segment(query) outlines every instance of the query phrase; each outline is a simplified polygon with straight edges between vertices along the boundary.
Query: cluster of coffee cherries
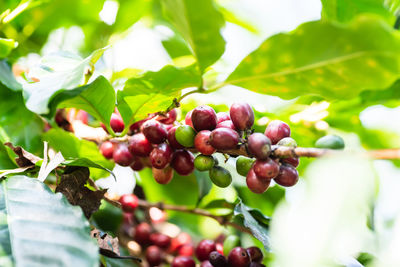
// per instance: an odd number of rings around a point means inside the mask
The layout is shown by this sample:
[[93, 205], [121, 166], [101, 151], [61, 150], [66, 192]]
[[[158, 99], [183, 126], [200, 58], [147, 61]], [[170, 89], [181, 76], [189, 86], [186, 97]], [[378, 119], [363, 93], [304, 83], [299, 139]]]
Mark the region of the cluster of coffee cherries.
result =
[[169, 261], [172, 267], [196, 267], [196, 259], [200, 263], [200, 267], [259, 267], [266, 266], [261, 263], [264, 257], [262, 252], [258, 247], [240, 248], [240, 239], [234, 235], [230, 235], [227, 237], [223, 235], [218, 236], [215, 240], [202, 240], [195, 246], [190, 235], [184, 232], [179, 233], [176, 237], [171, 237], [165, 234], [159, 232], [150, 224], [146, 222], [137, 223], [134, 227], [130, 219], [138, 205], [138, 198], [133, 194], [127, 194], [120, 197], [119, 201], [126, 218], [125, 224], [129, 224], [127, 228], [125, 225], [126, 233], [135, 241], [140, 245], [144, 252], [144, 256], [149, 266], [159, 266]]

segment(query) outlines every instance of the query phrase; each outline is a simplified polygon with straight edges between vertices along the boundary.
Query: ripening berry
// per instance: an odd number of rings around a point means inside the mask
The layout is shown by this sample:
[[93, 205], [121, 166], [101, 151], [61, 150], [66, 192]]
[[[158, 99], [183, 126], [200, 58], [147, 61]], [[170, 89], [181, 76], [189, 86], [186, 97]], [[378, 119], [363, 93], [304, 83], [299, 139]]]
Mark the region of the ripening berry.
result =
[[298, 182], [299, 176], [297, 170], [292, 166], [288, 164], [282, 164], [280, 167], [280, 171], [277, 177], [274, 178], [274, 181], [278, 184], [282, 186], [289, 187], [294, 185]]
[[265, 159], [267, 160], [256, 160], [253, 169], [256, 175], [259, 179], [265, 180], [269, 180], [275, 177], [279, 174], [279, 164], [273, 160], [269, 158]]
[[178, 127], [175, 132], [175, 137], [179, 144], [180, 144], [185, 147], [193, 147], [194, 143], [194, 139], [196, 135], [196, 133], [194, 129], [190, 126], [186, 125], [182, 125]]
[[197, 170], [201, 171], [205, 171], [209, 170], [215, 165], [215, 161], [214, 157], [200, 154], [195, 158], [194, 163], [194, 165]]
[[248, 173], [246, 177], [246, 183], [248, 187], [253, 193], [260, 194], [264, 193], [268, 188], [271, 180], [267, 179], [261, 179], [257, 177], [252, 167]]
[[226, 259], [223, 255], [216, 251], [214, 251], [210, 253], [209, 258], [209, 262], [213, 265], [211, 266], [218, 267], [227, 267], [228, 265], [228, 263]]
[[210, 136], [210, 144], [215, 148], [221, 150], [235, 149], [237, 146], [239, 142], [239, 134], [235, 131], [231, 129], [225, 128], [218, 128], [214, 130], [213, 130]]
[[247, 176], [248, 173], [253, 165], [253, 164], [255, 161], [255, 159], [246, 157], [244, 156], [239, 156], [236, 160], [236, 170], [239, 174], [243, 176]]
[[188, 112], [185, 117], [185, 124], [192, 127], [193, 128], [192, 120], [191, 118], [193, 110], [192, 110]]
[[153, 148], [151, 143], [146, 138], [142, 133], [138, 133], [134, 135], [129, 139], [129, 150], [133, 155], [141, 157], [146, 157], [149, 155]]
[[205, 155], [211, 155], [216, 152], [216, 150], [210, 143], [210, 139], [211, 131], [207, 130], [203, 130], [199, 132], [198, 132], [194, 140], [194, 145], [198, 152], [199, 152]]
[[131, 213], [138, 207], [138, 199], [136, 195], [132, 194], [125, 194], [120, 197], [119, 202], [121, 203], [122, 209], [124, 212]]
[[231, 120], [228, 120], [224, 121], [220, 123], [217, 124], [216, 128], [228, 128], [234, 130], [236, 130], [236, 128]]
[[167, 137], [167, 131], [163, 125], [159, 122], [155, 120], [147, 120], [142, 126], [142, 132], [149, 141], [154, 144], [159, 144], [165, 141]]
[[162, 263], [163, 259], [163, 253], [159, 247], [152, 245], [153, 246], [149, 246], [146, 250], [146, 259], [150, 266], [158, 266]]
[[133, 159], [133, 161], [130, 166], [132, 170], [136, 171], [140, 171], [141, 170], [145, 167], [140, 158], [136, 156], [134, 156]]
[[213, 267], [213, 265], [207, 260], [208, 261], [203, 261], [200, 266], [201, 267]]
[[152, 231], [152, 230], [151, 226], [147, 223], [143, 222], [136, 226], [134, 236], [134, 240], [141, 245], [146, 245], [150, 243], [150, 235]]
[[159, 116], [158, 121], [160, 121], [162, 123], [167, 124], [171, 124], [175, 121], [177, 117], [177, 113], [176, 109], [174, 109], [170, 110], [165, 116]]
[[228, 113], [226, 112], [219, 112], [216, 114], [217, 118], [217, 124], [218, 124], [224, 121], [229, 120], [230, 120], [230, 117]]
[[171, 167], [167, 167], [163, 169], [158, 169], [153, 167], [152, 169], [152, 173], [154, 178], [157, 183], [162, 184], [167, 184], [172, 180], [174, 173], [172, 168]]
[[216, 242], [216, 251], [223, 255], [224, 255], [223, 248], [223, 244], [218, 242], [217, 240]]
[[297, 147], [297, 143], [293, 138], [289, 137], [286, 137], [282, 139], [277, 143], [277, 145], [291, 147]]
[[282, 139], [286, 137], [290, 137], [290, 133], [291, 133], [289, 125], [279, 120], [272, 120], [268, 125], [266, 129], [264, 134], [271, 140], [272, 144], [276, 144], [277, 143]]
[[176, 136], [176, 129], [179, 127], [177, 126], [173, 126], [168, 132], [167, 138], [168, 140], [169, 145], [174, 149], [181, 149], [185, 147], [183, 146], [177, 141]]
[[150, 160], [151, 163], [154, 168], [161, 169], [165, 168], [170, 162], [171, 162], [172, 158], [173, 151], [169, 145], [165, 143], [160, 143], [157, 147], [153, 149], [149, 156]]
[[170, 249], [171, 252], [175, 252], [177, 249], [186, 244], [190, 244], [191, 242], [191, 236], [188, 234], [184, 232], [182, 232], [176, 237], [172, 239]]
[[193, 126], [197, 131], [206, 130], [214, 130], [217, 124], [217, 117], [215, 112], [214, 109], [209, 106], [205, 105], [202, 105], [195, 108], [192, 113], [191, 118]]
[[178, 150], [173, 153], [173, 157], [171, 163], [171, 165], [178, 174], [184, 176], [191, 174], [194, 170], [194, 157], [192, 153], [186, 150]]
[[199, 261], [204, 261], [209, 259], [209, 256], [211, 252], [216, 250], [216, 246], [214, 241], [205, 239], [205, 240], [200, 241], [196, 248], [195, 252], [197, 257]]
[[164, 234], [158, 233], [154, 233], [150, 235], [150, 240], [152, 244], [157, 246], [163, 249], [167, 249], [170, 246], [171, 242], [171, 238], [168, 236]]
[[249, 152], [257, 158], [262, 160], [268, 158], [271, 152], [271, 142], [268, 137], [260, 133], [254, 133], [249, 136], [248, 141], [248, 146]]
[[133, 133], [139, 132], [141, 127], [143, 124], [143, 123], [147, 121], [147, 119], [143, 119], [143, 120], [138, 121], [134, 123], [130, 126], [130, 131]]
[[210, 168], [209, 175], [211, 180], [216, 186], [224, 188], [229, 186], [230, 185], [232, 181], [232, 177], [229, 171], [226, 169], [220, 166], [214, 166], [211, 170]]
[[179, 255], [184, 256], [193, 256], [194, 254], [194, 246], [192, 244], [188, 243], [189, 244], [185, 244], [179, 247], [178, 252]]
[[230, 116], [233, 123], [238, 130], [242, 130], [249, 129], [253, 126], [254, 122], [254, 113], [251, 107], [248, 103], [235, 103], [231, 105], [230, 110]]
[[283, 163], [286, 163], [291, 165], [296, 168], [296, 166], [297, 168], [300, 162], [300, 159], [296, 157], [291, 157], [289, 158], [285, 158], [281, 159], [282, 164]]
[[254, 262], [262, 262], [263, 258], [263, 255], [261, 249], [257, 247], [253, 246], [246, 249], [247, 252], [250, 257], [251, 261]]
[[225, 240], [223, 246], [223, 254], [227, 256], [232, 249], [233, 251], [233, 248], [240, 246], [240, 238], [238, 236], [234, 235], [229, 235]]
[[113, 113], [112, 113], [110, 121], [110, 125], [113, 131], [117, 133], [123, 131], [125, 127], [125, 125], [123, 121], [121, 116], [119, 114]]
[[100, 146], [100, 150], [102, 154], [105, 158], [109, 159], [113, 158], [114, 146], [114, 144], [113, 143], [109, 141], [104, 141]]
[[119, 143], [121, 144], [117, 144], [115, 149], [113, 153], [113, 158], [116, 163], [122, 166], [129, 166], [133, 161], [133, 156], [130, 152], [127, 145], [123, 143]]
[[228, 262], [230, 267], [248, 267], [250, 264], [250, 257], [245, 249], [240, 247], [235, 247], [229, 254], [228, 258]]
[[176, 256], [172, 262], [171, 267], [195, 267], [195, 262], [191, 257], [185, 256]]

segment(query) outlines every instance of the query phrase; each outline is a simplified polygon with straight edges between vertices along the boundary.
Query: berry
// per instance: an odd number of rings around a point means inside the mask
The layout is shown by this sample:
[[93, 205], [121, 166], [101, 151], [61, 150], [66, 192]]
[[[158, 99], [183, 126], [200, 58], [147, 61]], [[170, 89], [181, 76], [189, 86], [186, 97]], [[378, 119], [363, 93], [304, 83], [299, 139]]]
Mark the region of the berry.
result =
[[154, 168], [161, 169], [165, 168], [170, 162], [172, 158], [173, 151], [169, 145], [165, 143], [161, 143], [163, 144], [159, 144], [156, 148], [154, 148], [150, 154], [149, 158], [151, 163]]
[[159, 144], [165, 141], [167, 137], [167, 131], [163, 125], [159, 122], [155, 120], [147, 120], [142, 126], [142, 131], [145, 136], [151, 143], [155, 144]]
[[218, 124], [224, 121], [230, 120], [230, 117], [228, 113], [224, 112], [219, 112], [216, 114], [217, 118], [217, 124]]
[[127, 145], [123, 143], [119, 143], [113, 153], [113, 158], [116, 163], [122, 166], [129, 166], [133, 161], [133, 156], [130, 152]]
[[224, 188], [229, 186], [230, 185], [232, 181], [232, 177], [229, 171], [226, 169], [220, 166], [215, 166], [209, 171], [209, 175], [212, 182], [219, 187], [220, 187]]
[[317, 148], [336, 149], [344, 149], [345, 146], [344, 141], [342, 138], [336, 135], [327, 135], [323, 137], [322, 137], [316, 141], [315, 145]]
[[272, 144], [276, 144], [277, 143], [282, 139], [286, 137], [290, 137], [290, 133], [291, 133], [289, 125], [279, 120], [272, 120], [268, 125], [266, 129], [264, 134], [271, 140]]
[[217, 124], [216, 128], [228, 128], [233, 130], [237, 130], [236, 129], [232, 121], [231, 120], [227, 120], [225, 121], [224, 121], [220, 123]]
[[253, 167], [254, 172], [258, 178], [263, 180], [267, 180], [271, 179], [275, 177], [279, 174], [279, 164], [273, 160], [269, 158], [265, 160], [256, 160], [256, 161]]
[[281, 159], [282, 164], [283, 163], [286, 163], [291, 165], [296, 168], [299, 164], [300, 162], [299, 158], [295, 157], [291, 157], [289, 158], [285, 158]]
[[194, 157], [192, 153], [186, 150], [178, 150], [174, 152], [173, 157], [171, 163], [171, 165], [178, 174], [184, 176], [188, 175], [192, 173], [194, 169]]
[[196, 248], [195, 252], [197, 257], [199, 261], [204, 261], [209, 259], [209, 256], [211, 252], [216, 250], [216, 246], [214, 241], [205, 239], [205, 240], [200, 241]]
[[152, 231], [151, 226], [147, 223], [143, 222], [136, 226], [135, 230], [134, 239], [135, 241], [141, 245], [146, 245], [150, 243], [150, 235]]
[[236, 169], [239, 174], [246, 177], [251, 168], [255, 160], [255, 159], [250, 158], [243, 156], [239, 156], [236, 161]]
[[146, 157], [149, 155], [153, 148], [151, 144], [142, 133], [139, 133], [132, 136], [129, 141], [129, 150], [133, 155], [141, 157]]
[[263, 255], [261, 249], [257, 247], [253, 246], [246, 249], [246, 250], [249, 255], [252, 262], [262, 262], [263, 258]]
[[175, 251], [182, 246], [191, 242], [191, 236], [188, 234], [184, 232], [181, 232], [177, 237], [173, 238], [171, 242], [170, 251], [174, 252]]
[[226, 258], [223, 255], [216, 251], [214, 251], [210, 253], [209, 258], [209, 262], [213, 265], [211, 266], [218, 267], [227, 267], [228, 265]]
[[277, 145], [291, 147], [297, 147], [297, 143], [293, 138], [289, 137], [286, 137], [282, 139], [277, 143]]
[[176, 131], [178, 127], [179, 126], [173, 126], [168, 132], [167, 136], [168, 142], [171, 147], [175, 149], [179, 149], [184, 148], [176, 139]]
[[143, 124], [143, 123], [147, 121], [147, 119], [143, 119], [145, 120], [141, 120], [134, 123], [130, 126], [130, 130], [134, 133], [138, 132]]
[[104, 141], [100, 146], [100, 150], [102, 154], [105, 158], [109, 159], [113, 158], [114, 145], [113, 143], [109, 141]]
[[150, 240], [152, 244], [157, 246], [163, 249], [167, 249], [170, 246], [171, 242], [171, 238], [168, 236], [164, 234], [158, 233], [154, 233], [150, 235]]
[[297, 171], [293, 166], [286, 164], [282, 164], [280, 167], [280, 171], [277, 177], [274, 178], [275, 182], [280, 185], [282, 186], [289, 187], [294, 185], [298, 182], [299, 176]]
[[208, 261], [203, 261], [200, 266], [201, 267], [213, 267], [213, 265], [207, 260]]
[[191, 118], [193, 110], [192, 110], [188, 112], [185, 117], [185, 124], [189, 126], [193, 127], [192, 120]]
[[163, 257], [163, 253], [159, 247], [152, 245], [146, 249], [146, 259], [150, 266], [158, 266], [162, 263]]
[[175, 137], [179, 144], [180, 144], [185, 147], [193, 147], [194, 143], [194, 139], [196, 135], [196, 133], [192, 127], [187, 125], [182, 125], [177, 128], [175, 133]]
[[121, 116], [119, 114], [113, 113], [112, 113], [110, 121], [110, 125], [113, 131], [117, 133], [123, 131], [125, 127], [125, 125], [123, 121]]
[[250, 129], [254, 123], [254, 113], [251, 107], [248, 103], [235, 103], [231, 105], [230, 110], [230, 116], [233, 123], [237, 129], [241, 130]]
[[191, 118], [193, 126], [197, 131], [206, 130], [214, 130], [217, 124], [217, 117], [215, 112], [214, 109], [209, 106], [203, 105], [202, 105], [195, 108], [192, 113]]
[[122, 209], [124, 212], [128, 213], [132, 213], [138, 206], [138, 199], [136, 195], [132, 194], [125, 194], [120, 197], [119, 202], [121, 203]]
[[134, 156], [133, 159], [133, 161], [130, 166], [132, 170], [136, 171], [140, 171], [141, 170], [145, 167], [143, 163], [142, 162], [139, 157]]
[[196, 136], [195, 135], [194, 144], [195, 148], [201, 153], [205, 155], [212, 155], [216, 150], [210, 143], [210, 139], [211, 131], [207, 130], [203, 130], [199, 132], [198, 132]]
[[200, 171], [205, 171], [209, 170], [214, 166], [215, 162], [214, 158], [212, 156], [208, 156], [200, 154], [195, 158], [194, 163], [195, 168]]
[[178, 250], [178, 254], [182, 256], [192, 256], [194, 253], [194, 246], [191, 244], [185, 244], [181, 246], [180, 247]]
[[210, 136], [210, 143], [214, 148], [222, 150], [235, 149], [239, 142], [239, 134], [235, 131], [231, 129], [225, 128], [218, 128], [214, 130], [213, 130]]
[[260, 133], [254, 133], [249, 136], [248, 141], [248, 146], [249, 152], [253, 155], [258, 159], [267, 159], [269, 156], [271, 152], [271, 142], [269, 138], [264, 135]]
[[260, 194], [264, 193], [268, 188], [271, 180], [267, 179], [262, 179], [258, 178], [253, 169], [253, 167], [249, 172], [246, 177], [246, 183], [248, 187], [253, 193]]
[[235, 247], [229, 254], [228, 258], [228, 262], [230, 267], [248, 267], [250, 264], [250, 257], [245, 249], [240, 247]]
[[222, 243], [218, 243], [216, 240], [217, 244], [216, 242], [216, 252], [217, 250], [220, 254], [224, 255], [223, 250], [223, 244]]
[[153, 176], [157, 183], [162, 184], [167, 184], [172, 180], [174, 173], [173, 174], [173, 169], [169, 167], [167, 167], [163, 169], [158, 169], [153, 167], [152, 170], [152, 172]]
[[175, 121], [177, 117], [177, 113], [176, 109], [171, 109], [173, 110], [170, 110], [167, 114], [163, 116], [159, 116], [158, 121], [160, 121], [162, 123], [167, 124], [171, 124]]
[[240, 238], [238, 236], [234, 235], [229, 235], [225, 240], [223, 246], [223, 254], [225, 255], [229, 255], [229, 252], [234, 248], [240, 246]]
[[195, 267], [195, 262], [191, 257], [185, 256], [176, 256], [172, 262], [171, 267]]

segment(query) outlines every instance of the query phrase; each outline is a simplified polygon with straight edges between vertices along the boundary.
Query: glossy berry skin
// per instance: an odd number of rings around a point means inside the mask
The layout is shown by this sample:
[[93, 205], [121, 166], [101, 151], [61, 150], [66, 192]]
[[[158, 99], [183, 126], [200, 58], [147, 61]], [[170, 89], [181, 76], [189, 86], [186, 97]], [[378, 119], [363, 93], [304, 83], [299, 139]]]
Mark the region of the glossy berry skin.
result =
[[248, 267], [250, 264], [250, 257], [247, 252], [246, 249], [239, 247], [235, 247], [229, 254], [228, 258], [228, 262], [230, 267]]
[[128, 213], [132, 213], [138, 206], [138, 199], [136, 195], [132, 194], [125, 194], [120, 197], [119, 202], [121, 203], [122, 209], [124, 212]]
[[185, 147], [193, 147], [196, 134], [195, 130], [190, 126], [186, 125], [181, 125], [180, 127], [179, 125], [175, 132], [175, 137], [179, 144], [180, 144]]
[[110, 125], [113, 131], [117, 133], [123, 131], [125, 127], [124, 123], [120, 115], [114, 113], [111, 115], [110, 124]]
[[211, 156], [201, 155], [201, 154], [195, 157], [194, 164], [195, 168], [200, 171], [205, 171], [209, 170], [215, 165], [215, 161], [213, 157]]
[[300, 162], [299, 158], [293, 157], [289, 157], [291, 158], [285, 158], [281, 159], [282, 164], [283, 163], [286, 163], [291, 165], [296, 168], [296, 166], [297, 168]]
[[172, 262], [171, 267], [195, 267], [195, 262], [191, 257], [185, 256], [176, 256]]
[[202, 153], [204, 155], [212, 155], [216, 150], [212, 145], [211, 147], [210, 141], [211, 131], [207, 130], [203, 130], [199, 132], [198, 132], [194, 140], [194, 145], [198, 152]]
[[194, 254], [194, 246], [191, 244], [185, 244], [181, 246], [180, 246], [178, 250], [178, 254], [182, 256], [193, 256]]
[[252, 167], [255, 161], [255, 159], [242, 156], [239, 156], [236, 161], [236, 170], [239, 174], [243, 176], [247, 176], [248, 173]]
[[216, 241], [216, 251], [223, 255], [224, 255], [223, 248], [223, 244]]
[[234, 130], [236, 130], [236, 128], [231, 120], [228, 120], [224, 121], [220, 123], [217, 124], [216, 128], [228, 128]]
[[172, 180], [174, 173], [172, 168], [168, 167], [167, 167], [163, 169], [158, 169], [153, 167], [152, 169], [152, 173], [154, 178], [157, 183], [162, 184], [167, 184]]
[[130, 168], [135, 171], [139, 171], [141, 170], [145, 167], [143, 163], [142, 162], [139, 157], [134, 156], [133, 158], [133, 162], [131, 163]]
[[133, 155], [141, 157], [147, 157], [150, 153], [152, 151], [153, 147], [149, 140], [141, 133], [139, 133], [132, 136], [129, 141], [129, 150]]
[[130, 126], [130, 131], [134, 133], [138, 132], [143, 124], [143, 123], [147, 121], [147, 119], [143, 119], [145, 120], [141, 120], [134, 123]]
[[167, 124], [171, 124], [175, 121], [177, 117], [177, 113], [176, 109], [174, 109], [170, 110], [165, 116], [161, 116], [157, 119], [162, 123]]
[[146, 259], [150, 266], [158, 266], [162, 263], [163, 257], [162, 255], [163, 253], [159, 247], [157, 246], [152, 245], [146, 249]]
[[288, 164], [282, 164], [280, 167], [280, 171], [277, 177], [274, 178], [275, 182], [280, 185], [282, 186], [289, 187], [294, 185], [298, 182], [299, 176], [297, 170], [292, 166]]
[[155, 120], [147, 120], [142, 126], [142, 131], [146, 138], [153, 144], [159, 144], [165, 141], [167, 137], [167, 131], [163, 125], [159, 122]]
[[250, 191], [254, 192], [252, 193], [260, 194], [264, 193], [268, 188], [271, 180], [267, 179], [268, 180], [258, 178], [253, 169], [251, 169], [247, 175], [246, 178], [246, 183]]
[[194, 157], [192, 153], [186, 150], [178, 150], [174, 152], [173, 157], [171, 163], [171, 165], [178, 174], [184, 176], [191, 174], [194, 170]]
[[220, 166], [214, 166], [209, 172], [209, 176], [212, 182], [217, 186], [223, 188], [227, 187], [231, 184], [232, 180], [232, 177], [229, 171], [226, 169]]
[[279, 120], [272, 120], [268, 125], [266, 129], [264, 134], [271, 140], [272, 144], [276, 144], [277, 143], [282, 139], [286, 137], [290, 137], [290, 133], [291, 133], [289, 125]]
[[113, 158], [116, 163], [122, 166], [129, 166], [133, 161], [133, 156], [130, 152], [127, 145], [121, 143], [117, 145], [113, 153]]
[[226, 259], [223, 255], [216, 251], [214, 251], [210, 253], [209, 258], [209, 262], [213, 265], [211, 266], [218, 267], [227, 267], [228, 265], [228, 263]]
[[249, 152], [257, 158], [263, 160], [268, 158], [271, 152], [271, 142], [269, 138], [264, 135], [260, 133], [254, 133], [249, 136], [248, 141], [248, 146]]
[[279, 174], [279, 164], [273, 160], [269, 158], [265, 160], [256, 160], [255, 165], [254, 163], [253, 169], [256, 175], [259, 179], [265, 180], [269, 180], [275, 177]]
[[199, 261], [204, 261], [209, 259], [209, 256], [211, 252], [216, 250], [216, 245], [214, 241], [205, 239], [205, 240], [200, 241], [200, 242], [197, 246], [195, 252], [196, 256]]
[[154, 233], [150, 235], [150, 240], [152, 244], [158, 246], [159, 248], [166, 249], [170, 246], [171, 242], [171, 238], [168, 236], [164, 234], [158, 233]]
[[203, 261], [200, 266], [201, 267], [214, 267], [208, 260], [207, 261]]
[[151, 226], [147, 223], [143, 222], [136, 226], [135, 230], [134, 239], [135, 241], [141, 245], [146, 245], [150, 243], [150, 235], [152, 231], [152, 230]]
[[223, 150], [234, 149], [236, 148], [239, 142], [239, 134], [235, 131], [231, 129], [225, 128], [218, 128], [214, 130], [213, 130], [210, 136], [210, 144], [215, 148], [219, 150]]
[[159, 144], [156, 148], [154, 148], [150, 154], [149, 158], [151, 163], [154, 168], [161, 169], [165, 168], [170, 162], [172, 158], [173, 151], [169, 145], [165, 143], [161, 143], [163, 144]]
[[191, 118], [193, 126], [197, 131], [206, 130], [214, 130], [217, 124], [217, 117], [215, 112], [214, 109], [209, 106], [205, 105], [202, 105], [195, 108], [192, 113]]
[[168, 131], [167, 138], [169, 144], [172, 148], [177, 149], [181, 149], [185, 147], [179, 143], [176, 139], [176, 138], [175, 134], [178, 127], [179, 126], [174, 126]]
[[105, 158], [109, 159], [113, 158], [114, 145], [113, 143], [109, 141], [104, 141], [100, 146], [100, 150], [102, 154]]
[[254, 113], [251, 107], [248, 103], [242, 103], [234, 103], [230, 108], [230, 116], [233, 123], [238, 130], [242, 130], [249, 129], [253, 126], [254, 122]]
[[191, 117], [192, 115], [193, 110], [192, 110], [188, 112], [185, 117], [185, 124], [192, 127], [193, 129], [193, 125]]
[[240, 239], [238, 236], [234, 235], [230, 235], [228, 236], [227, 236], [223, 244], [223, 254], [227, 256], [232, 249], [236, 247], [240, 246]]
[[263, 258], [263, 255], [261, 249], [257, 247], [253, 246], [246, 249], [246, 250], [249, 255], [252, 262], [262, 262]]
[[224, 112], [219, 112], [216, 114], [217, 118], [217, 124], [218, 124], [224, 121], [230, 120], [230, 117], [228, 113]]

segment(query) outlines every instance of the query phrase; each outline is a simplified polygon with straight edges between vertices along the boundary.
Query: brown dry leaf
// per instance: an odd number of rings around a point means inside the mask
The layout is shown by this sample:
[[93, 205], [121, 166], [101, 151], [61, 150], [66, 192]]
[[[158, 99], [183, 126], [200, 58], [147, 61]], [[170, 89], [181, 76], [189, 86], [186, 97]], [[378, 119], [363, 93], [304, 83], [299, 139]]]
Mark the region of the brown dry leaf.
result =
[[12, 149], [15, 154], [17, 154], [16, 163], [17, 163], [19, 167], [26, 167], [35, 165], [38, 161], [43, 160], [39, 157], [38, 157], [18, 146], [16, 147], [14, 147], [12, 143], [8, 142], [7, 142], [3, 144], [6, 146], [7, 146]]

